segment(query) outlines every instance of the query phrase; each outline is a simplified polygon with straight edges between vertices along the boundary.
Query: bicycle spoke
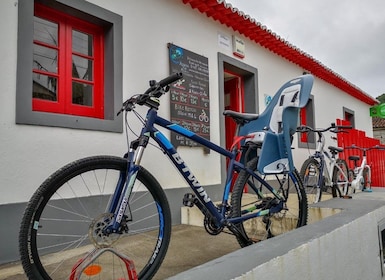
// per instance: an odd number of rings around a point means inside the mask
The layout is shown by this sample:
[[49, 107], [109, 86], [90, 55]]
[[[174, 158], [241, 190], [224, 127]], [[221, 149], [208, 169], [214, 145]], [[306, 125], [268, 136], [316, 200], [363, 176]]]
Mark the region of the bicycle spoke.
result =
[[[234, 189], [231, 198], [231, 202], [233, 213], [232, 217], [240, 217], [254, 213], [266, 213], [264, 215], [246, 220], [237, 225], [239, 231], [251, 241], [255, 243], [275, 236], [294, 229], [305, 224], [307, 219], [307, 204], [306, 195], [302, 186], [302, 182], [299, 178], [298, 174], [291, 177], [287, 174], [281, 175], [276, 175], [274, 180], [270, 179], [266, 182], [272, 183], [270, 185], [274, 187], [275, 194], [269, 191], [263, 186], [263, 194], [261, 190], [250, 185], [253, 181], [250, 174], [244, 171], [241, 171], [234, 186]], [[241, 246], [247, 246], [248, 242], [240, 237], [236, 237]], [[274, 210], [271, 214], [269, 210], [281, 208], [283, 202], [283, 207], [280, 211]], [[257, 159], [251, 160], [250, 166], [255, 166], [253, 164]], [[285, 199], [281, 202], [276, 196]]]
[[[127, 165], [126, 160], [114, 157], [91, 157], [72, 163], [60, 170], [46, 181], [35, 194], [30, 205], [31, 210], [26, 212], [23, 221], [20, 242], [24, 242], [22, 254], [23, 264], [27, 269], [28, 273], [39, 273], [39, 277], [31, 276], [31, 278], [62, 279], [68, 279], [72, 273], [78, 269], [84, 269], [84, 264], [102, 268], [99, 279], [109, 279], [113, 274], [120, 278], [124, 278], [122, 271], [127, 270], [124, 264], [123, 259], [133, 262], [139, 277], [146, 279], [155, 273], [164, 257], [168, 246], [171, 229], [170, 211], [163, 191], [160, 186], [148, 172], [141, 168], [138, 173], [126, 212], [123, 216], [122, 232], [106, 234], [104, 230], [111, 222], [114, 214], [105, 212], [111, 199], [111, 194]], [[33, 271], [27, 268], [33, 266]]]

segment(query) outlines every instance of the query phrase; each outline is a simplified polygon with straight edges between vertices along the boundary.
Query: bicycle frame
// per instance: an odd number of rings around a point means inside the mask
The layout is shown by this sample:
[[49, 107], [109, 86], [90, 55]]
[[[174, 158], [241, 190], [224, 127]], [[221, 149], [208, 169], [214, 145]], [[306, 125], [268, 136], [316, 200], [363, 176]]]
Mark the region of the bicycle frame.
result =
[[[333, 183], [332, 175], [335, 167], [336, 167], [345, 178], [343, 179], [347, 182], [350, 180], [346, 177], [343, 171], [340, 166], [335, 163], [337, 163], [337, 159], [329, 154], [324, 148], [325, 146], [325, 140], [324, 136], [321, 132], [317, 132], [318, 138], [317, 142], [317, 146], [315, 152], [311, 157], [315, 159], [319, 159], [320, 168], [320, 172], [318, 180], [318, 186], [317, 184], [318, 191], [322, 191], [321, 188], [324, 184], [324, 181], [326, 181], [326, 186], [331, 187], [335, 187], [332, 185]], [[348, 186], [345, 184], [343, 192], [346, 193]], [[326, 158], [328, 161], [330, 165], [326, 166]], [[341, 197], [340, 189], [336, 188], [340, 195]]]
[[[370, 183], [371, 177], [371, 169], [369, 165], [367, 164], [366, 163], [366, 156], [364, 156], [362, 161], [361, 166], [358, 167], [354, 169], [354, 173], [356, 178], [352, 181], [352, 187], [356, 189], [357, 190], [359, 190], [361, 185], [361, 181], [364, 179], [363, 176], [363, 172], [365, 168], [368, 170], [368, 180]], [[358, 172], [355, 170], [358, 169]]]
[[323, 187], [324, 175], [323, 177], [324, 172], [326, 172], [328, 176], [329, 180], [330, 178], [330, 174], [328, 168], [327, 170], [327, 166], [325, 169], [325, 156], [330, 160], [331, 158], [328, 153], [324, 150], [324, 147], [325, 143], [323, 139], [324, 136], [322, 134], [318, 133], [319, 138], [317, 141], [317, 145], [315, 153], [315, 154], [311, 156], [316, 159], [318, 158], [320, 161], [320, 177], [318, 181], [319, 183], [316, 187], [320, 189], [322, 185]]
[[[121, 179], [116, 189], [109, 207], [110, 213], [115, 213], [113, 223], [107, 228], [109, 232], [117, 232], [124, 213], [128, 205], [128, 200], [137, 174], [144, 150], [149, 141], [150, 137], [156, 141], [173, 163], [193, 191], [203, 207], [202, 212], [211, 216], [218, 226], [224, 226], [260, 216], [268, 215], [282, 210], [285, 200], [274, 188], [255, 172], [236, 159], [238, 152], [236, 148], [231, 152], [188, 130], [157, 115], [157, 111], [152, 108], [148, 110], [145, 124], [138, 139], [132, 142], [128, 156], [128, 169], [126, 175], [121, 175]], [[199, 182], [171, 143], [154, 125], [158, 125], [164, 128], [186, 137], [230, 159], [228, 167], [227, 176], [221, 205], [218, 209], [214, 204], [202, 185]], [[226, 207], [228, 204], [231, 184], [234, 171], [245, 170], [253, 176], [256, 180], [270, 191], [280, 202], [278, 206], [269, 210], [261, 210], [255, 213], [238, 217], [230, 218], [226, 217]], [[254, 186], [252, 186], [261, 198], [265, 196]], [[295, 176], [288, 172], [294, 182], [296, 182]], [[256, 210], [254, 208], [249, 210]]]
[[[336, 159], [331, 157], [328, 152], [324, 150], [322, 153], [316, 152], [317, 153], [311, 157], [315, 158], [319, 158], [320, 160], [320, 175], [318, 188], [322, 188], [320, 187], [323, 186], [325, 180], [327, 182], [325, 182], [327, 186], [332, 187], [333, 181], [331, 176], [332, 176], [334, 168], [337, 168], [344, 177], [345, 180], [348, 181], [348, 179], [343, 172], [343, 171], [340, 166], [336, 165]], [[327, 158], [329, 162], [329, 166], [326, 166], [326, 162], [325, 157]], [[346, 191], [347, 186], [344, 186], [344, 194]], [[339, 188], [336, 189], [339, 191]], [[341, 195], [341, 193], [338, 194]]]
[[[368, 148], [364, 148], [357, 146], [353, 144], [354, 145], [344, 148], [347, 149], [356, 149], [361, 151], [362, 153], [362, 160], [360, 166], [356, 166], [356, 161], [360, 158], [354, 159], [350, 159], [355, 161], [355, 166], [353, 170], [353, 173], [354, 177], [351, 183], [352, 188], [356, 190], [365, 190], [370, 192], [371, 190], [371, 168], [369, 164], [367, 164], [367, 152], [374, 149], [383, 150], [385, 150], [384, 146], [376, 145]], [[368, 170], [367, 179], [366, 181], [364, 177], [364, 172], [366, 168]], [[367, 182], [368, 186], [365, 185]]]
[[[367, 159], [366, 152], [364, 149], [363, 153], [361, 165], [356, 167], [356, 165], [353, 170], [354, 174], [354, 178], [352, 182], [351, 181], [351, 186], [356, 190], [360, 190], [362, 185], [364, 181], [363, 173], [366, 168], [368, 171], [368, 180], [370, 183], [371, 179], [371, 169], [369, 165], [367, 163]], [[367, 186], [363, 186], [364, 188]]]
[[[323, 185], [325, 177], [322, 175], [326, 175], [330, 182], [330, 173], [325, 163], [325, 155], [329, 160], [331, 159], [327, 152], [325, 151], [321, 151], [323, 152], [317, 152], [313, 155], [311, 157], [315, 159], [319, 159], [320, 167], [320, 177], [318, 181], [319, 183], [317, 186], [317, 188], [321, 188], [322, 184]], [[334, 166], [334, 162], [330, 162], [330, 166], [329, 164], [330, 168], [333, 163]]]

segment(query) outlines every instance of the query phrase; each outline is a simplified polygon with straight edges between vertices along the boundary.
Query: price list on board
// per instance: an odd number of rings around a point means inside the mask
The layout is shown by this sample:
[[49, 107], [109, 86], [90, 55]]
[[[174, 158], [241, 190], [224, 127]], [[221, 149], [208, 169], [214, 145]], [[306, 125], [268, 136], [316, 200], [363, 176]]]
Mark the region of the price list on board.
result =
[[[208, 58], [194, 53], [172, 44], [167, 45], [169, 49], [170, 69], [170, 73], [183, 72], [183, 78], [170, 86], [170, 117], [172, 122], [176, 123], [209, 140], [210, 138], [210, 116], [209, 81]], [[183, 136], [172, 133], [171, 139], [174, 146], [198, 146], [197, 143]]]

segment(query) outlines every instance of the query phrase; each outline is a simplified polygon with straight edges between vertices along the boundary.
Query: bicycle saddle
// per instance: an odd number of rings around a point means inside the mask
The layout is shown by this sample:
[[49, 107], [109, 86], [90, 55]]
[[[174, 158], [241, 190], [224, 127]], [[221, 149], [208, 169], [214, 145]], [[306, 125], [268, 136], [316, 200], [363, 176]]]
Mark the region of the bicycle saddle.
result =
[[223, 113], [223, 115], [231, 117], [237, 124], [243, 125], [253, 120], [254, 120], [258, 119], [259, 115], [259, 114], [246, 113], [242, 113], [230, 110], [225, 110]]
[[360, 158], [359, 156], [351, 155], [353, 156], [349, 156], [349, 160], [357, 161], [361, 159]]
[[357, 162], [360, 160], [360, 156], [352, 155], [353, 156], [349, 156], [348, 159], [354, 161], [354, 166], [357, 167], [358, 166]]
[[344, 149], [339, 147], [329, 146], [328, 148], [332, 154], [336, 154], [342, 152], [343, 152]]

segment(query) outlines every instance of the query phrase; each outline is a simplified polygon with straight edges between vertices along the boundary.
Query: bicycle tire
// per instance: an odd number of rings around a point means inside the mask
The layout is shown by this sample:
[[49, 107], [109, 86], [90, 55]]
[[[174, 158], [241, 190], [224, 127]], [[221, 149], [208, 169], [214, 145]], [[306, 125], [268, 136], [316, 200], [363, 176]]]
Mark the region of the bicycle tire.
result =
[[[132, 261], [139, 279], [149, 279], [156, 273], [164, 258], [170, 241], [171, 231], [171, 215], [169, 205], [165, 194], [157, 180], [143, 167], [139, 168], [135, 184], [128, 205], [125, 218], [128, 232], [106, 236], [100, 231], [111, 219], [111, 215], [106, 212], [108, 202], [114, 191], [121, 172], [126, 173], [127, 161], [122, 158], [110, 156], [96, 156], [78, 160], [63, 167], [50, 176], [35, 192], [27, 206], [22, 219], [19, 235], [19, 249], [23, 267], [29, 279], [71, 279], [74, 275], [73, 271], [81, 260], [94, 256], [93, 248], [112, 248]], [[124, 273], [128, 273], [117, 256], [109, 251], [86, 267], [94, 266], [101, 271], [98, 279], [120, 279]]]
[[304, 161], [301, 167], [300, 174], [307, 197], [308, 202], [312, 204], [321, 201], [322, 195], [323, 190], [324, 186], [319, 186], [319, 182], [321, 174], [320, 173], [319, 162], [314, 158], [310, 157]]
[[[276, 175], [277, 184], [272, 184], [278, 193], [286, 198], [285, 207], [280, 212], [272, 214], [268, 216], [261, 216], [244, 221], [236, 225], [242, 234], [254, 243], [276, 236], [307, 224], [307, 213], [308, 209], [307, 202], [307, 198], [300, 178], [298, 173], [295, 169], [293, 173], [294, 181], [288, 174]], [[234, 186], [231, 198], [232, 214], [233, 217], [241, 217], [245, 208], [254, 208], [255, 212], [263, 209], [263, 203], [267, 204], [271, 202], [272, 195], [266, 195], [263, 200], [251, 186], [251, 182], [254, 178], [243, 169], [239, 174]], [[258, 158], [254, 158], [247, 165], [255, 171]], [[242, 248], [251, 244], [240, 238], [237, 238], [239, 244]], [[285, 175], [285, 179], [280, 177]]]
[[354, 170], [350, 169], [348, 170], [349, 184], [348, 193], [345, 195], [351, 195], [355, 193], [356, 192], [355, 188], [353, 188], [351, 184], [354, 179], [355, 179]]
[[371, 179], [369, 175], [370, 173], [369, 168], [366, 166], [365, 166], [362, 174], [363, 178], [363, 185], [362, 190], [369, 189], [371, 188]]
[[333, 189], [332, 195], [333, 193], [333, 197], [344, 196], [348, 195], [352, 192], [348, 190], [351, 189], [349, 182], [349, 170], [346, 161], [338, 158], [336, 161], [336, 165], [340, 167], [343, 173], [342, 175], [341, 172], [335, 165], [332, 175]]

